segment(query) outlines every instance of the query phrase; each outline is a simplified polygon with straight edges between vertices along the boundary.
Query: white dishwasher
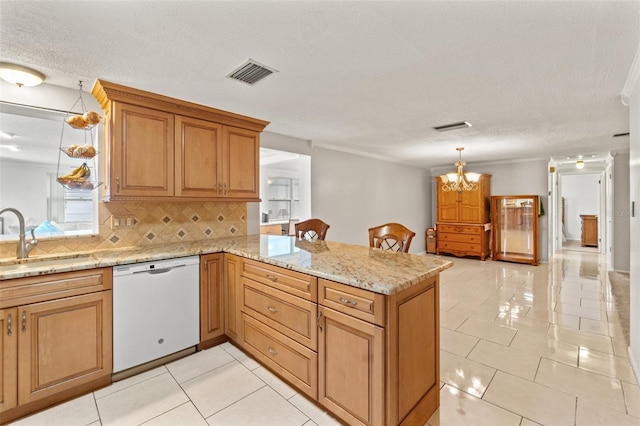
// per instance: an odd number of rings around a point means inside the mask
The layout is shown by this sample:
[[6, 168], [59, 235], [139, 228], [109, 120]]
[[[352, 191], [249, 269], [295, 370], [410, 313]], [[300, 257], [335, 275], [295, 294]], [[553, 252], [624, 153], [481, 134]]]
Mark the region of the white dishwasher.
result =
[[118, 372], [174, 353], [198, 344], [199, 340], [199, 256], [186, 257], [126, 265], [113, 267], [113, 373]]

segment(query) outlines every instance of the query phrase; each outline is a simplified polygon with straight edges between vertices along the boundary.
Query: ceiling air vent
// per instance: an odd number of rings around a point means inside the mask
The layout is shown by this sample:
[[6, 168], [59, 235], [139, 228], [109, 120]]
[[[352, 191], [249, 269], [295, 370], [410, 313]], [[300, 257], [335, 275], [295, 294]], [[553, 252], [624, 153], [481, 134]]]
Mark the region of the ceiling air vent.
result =
[[621, 137], [628, 136], [631, 134], [628, 132], [624, 133], [620, 133], [616, 134], [613, 135], [614, 139], [616, 137]]
[[459, 122], [445, 125], [439, 126], [432, 128], [439, 132], [443, 132], [453, 130], [464, 128], [472, 127], [472, 126], [469, 122], [463, 121], [464, 122]]
[[226, 76], [228, 77], [247, 84], [253, 85], [261, 80], [277, 71], [277, 70], [269, 68], [250, 59]]

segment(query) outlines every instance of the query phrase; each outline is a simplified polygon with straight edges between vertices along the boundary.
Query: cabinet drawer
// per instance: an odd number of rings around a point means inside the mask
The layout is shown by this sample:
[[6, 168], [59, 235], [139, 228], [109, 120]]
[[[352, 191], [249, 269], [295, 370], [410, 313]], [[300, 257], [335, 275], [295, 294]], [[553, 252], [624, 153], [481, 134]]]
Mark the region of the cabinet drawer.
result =
[[480, 244], [482, 239], [481, 235], [468, 234], [446, 233], [440, 233], [438, 236], [438, 242], [458, 242], [467, 243]]
[[477, 244], [457, 242], [449, 242], [445, 241], [441, 242], [439, 240], [438, 250], [446, 252], [452, 251], [453, 252], [464, 252], [469, 255], [481, 255], [481, 245]]
[[317, 328], [316, 324], [317, 304], [286, 293], [255, 281], [243, 277], [243, 310], [278, 331], [313, 350], [317, 349]]
[[317, 301], [317, 283], [316, 278], [305, 274], [264, 263], [247, 259], [243, 259], [242, 276], [279, 289], [288, 293], [313, 301]]
[[372, 323], [383, 326], [385, 322], [385, 295], [335, 282], [324, 279], [319, 279], [319, 304], [332, 308], [336, 310]]
[[13, 279], [0, 281], [0, 309], [8, 307], [33, 303], [107, 290], [112, 289], [112, 277], [111, 268], [101, 268], [99, 269], [92, 269]]
[[438, 224], [437, 227], [437, 233], [457, 233], [472, 234], [481, 235], [483, 232], [483, 226], [472, 226], [466, 225]]
[[317, 400], [317, 353], [270, 328], [244, 313], [242, 313], [242, 322], [244, 341], [244, 348], [264, 364], [290, 382], [312, 398]]

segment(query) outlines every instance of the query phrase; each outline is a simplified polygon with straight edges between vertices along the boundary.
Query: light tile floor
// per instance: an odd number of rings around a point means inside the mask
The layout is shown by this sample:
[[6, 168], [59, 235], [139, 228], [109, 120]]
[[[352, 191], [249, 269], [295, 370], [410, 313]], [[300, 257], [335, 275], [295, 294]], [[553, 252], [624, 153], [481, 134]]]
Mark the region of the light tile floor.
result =
[[[441, 406], [426, 425], [573, 425], [640, 425], [640, 390], [631, 369], [620, 324], [617, 317], [603, 257], [589, 252], [565, 251], [547, 264], [532, 266], [512, 263], [453, 258], [455, 266], [441, 274]], [[227, 343], [115, 383], [109, 387], [15, 422], [22, 425], [334, 425], [338, 422], [229, 343]]]

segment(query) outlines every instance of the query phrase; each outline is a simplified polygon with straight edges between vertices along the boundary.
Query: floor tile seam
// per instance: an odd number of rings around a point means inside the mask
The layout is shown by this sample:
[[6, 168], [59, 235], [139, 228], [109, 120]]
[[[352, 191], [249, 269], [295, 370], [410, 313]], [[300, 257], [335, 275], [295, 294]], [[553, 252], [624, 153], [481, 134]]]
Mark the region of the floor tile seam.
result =
[[[538, 382], [534, 380], [534, 381], [527, 380], [519, 376], [506, 372], [500, 370], [501, 372], [502, 373], [513, 377], [517, 379], [524, 380], [534, 385], [538, 386], [557, 392], [561, 393], [577, 400], [578, 396], [577, 395], [573, 395], [563, 390]], [[487, 391], [489, 387], [490, 386], [487, 386]], [[537, 373], [536, 376], [537, 378]]]
[[[584, 370], [580, 370], [584, 373], [594, 374], [603, 377], [607, 379], [611, 379], [618, 382], [622, 393], [622, 384], [620, 379], [613, 378], [600, 374]], [[551, 388], [562, 392], [567, 393], [567, 392], [557, 388], [553, 386], [546, 385], [543, 383], [537, 381], [538, 378], [537, 373], [534, 382], [534, 383]], [[549, 360], [549, 361], [561, 363], [562, 364], [573, 368], [580, 369], [578, 367], [574, 367], [562, 362], [554, 360]], [[583, 399], [588, 400], [593, 400], [590, 398], [582, 397]], [[576, 398], [581, 396], [577, 395], [574, 395]], [[620, 412], [621, 411], [613, 409], [616, 411]], [[623, 403], [624, 401], [624, 394], [623, 396]], [[626, 403], [625, 408], [626, 410]]]
[[[209, 419], [227, 409], [237, 404], [241, 401], [245, 399], [259, 391], [265, 388], [269, 388], [273, 390], [272, 388], [258, 377], [256, 376], [263, 384], [263, 385], [233, 402], [221, 408], [213, 413], [207, 417], [203, 417], [208, 424], [208, 419]], [[276, 392], [276, 394], [284, 400], [288, 402], [295, 408], [297, 408], [286, 399]], [[306, 414], [302, 413], [307, 419], [305, 422], [309, 420], [309, 418]]]
[[[509, 409], [500, 406], [493, 402], [484, 399], [484, 396], [489, 387], [489, 384], [484, 392], [482, 397], [477, 396], [469, 393], [464, 390], [460, 389], [454, 385], [445, 382], [444, 386], [449, 386], [455, 389], [459, 392], [464, 394], [470, 397], [497, 408], [503, 410], [520, 417], [520, 424], [524, 416]], [[441, 388], [441, 392], [443, 391]], [[492, 379], [493, 381], [493, 376]]]
[[191, 404], [195, 407], [199, 414], [206, 423], [206, 420], [202, 415], [193, 402], [187, 395], [188, 400], [180, 404], [154, 416], [144, 421], [139, 424], [141, 426], [149, 422], [178, 408], [186, 404]]
[[618, 377], [614, 377], [604, 373], [588, 369], [585, 368], [579, 365], [578, 366], [577, 368], [581, 371], [598, 375], [607, 378], [619, 381], [621, 386], [622, 386], [622, 382], [628, 383], [634, 385], [638, 385], [635, 383], [633, 383]]
[[235, 362], [236, 362], [242, 366], [242, 362], [234, 358], [233, 360], [226, 363], [218, 366], [206, 372], [190, 378], [182, 382], [179, 382], [173, 374], [169, 371], [168, 371], [174, 381], [184, 390], [184, 386], [182, 385], [185, 385], [197, 379], [202, 378], [204, 375], [213, 373], [214, 372]]
[[283, 398], [288, 402], [298, 411], [302, 414], [309, 419], [304, 423], [311, 421], [315, 422], [309, 415], [301, 410], [298, 406], [294, 404], [291, 400], [297, 396], [301, 397], [312, 405], [317, 408], [325, 414], [329, 416], [333, 419], [337, 419], [331, 412], [320, 407], [315, 402], [310, 400], [307, 396], [298, 392], [289, 398]]
[[97, 392], [93, 391], [95, 392], [92, 392], [93, 400], [96, 412], [98, 416], [98, 420], [100, 423], [101, 426], [103, 422], [97, 402], [97, 399], [95, 393]]
[[[470, 358], [468, 356], [464, 358], [469, 361], [473, 362], [485, 367], [490, 368], [494, 370], [514, 375], [528, 381], [534, 381], [522, 376], [513, 374], [508, 372], [507, 371], [495, 366], [489, 365], [481, 361]], [[540, 363], [540, 358], [542, 358], [542, 355], [533, 355], [538, 357], [538, 364], [536, 368], [536, 373], [534, 373], [534, 378], [537, 373]], [[524, 353], [528, 352], [520, 350], [512, 349]], [[496, 344], [498, 343], [488, 341], [487, 342]], [[469, 355], [472, 353], [470, 351]], [[504, 347], [507, 348], [509, 347]]]
[[[96, 393], [108, 388], [103, 388], [93, 392], [97, 403], [97, 401], [119, 393], [123, 391], [157, 378], [162, 376], [168, 373], [174, 381], [175, 380], [164, 364], [153, 369], [162, 367], [166, 370], [162, 373], [149, 377], [138, 382], [133, 383], [122, 388], [114, 391], [103, 396], [99, 397], [94, 393]], [[146, 372], [145, 370], [132, 376], [122, 379], [122, 381], [126, 380], [132, 377], [135, 377]], [[121, 381], [117, 381], [110, 384], [113, 385]], [[148, 371], [152, 370], [147, 370]]]
[[626, 414], [635, 418], [639, 418], [640, 420], [640, 416], [635, 416], [631, 414], [627, 397], [624, 386], [620, 386], [622, 387], [623, 401], [625, 406]]
[[167, 369], [173, 378], [178, 384], [185, 383], [200, 377], [206, 374], [208, 374], [218, 369], [234, 362], [237, 362], [241, 364], [241, 362], [235, 358], [231, 357], [232, 359], [209, 370], [204, 371], [199, 374], [195, 375], [197, 376], [190, 377], [182, 382], [179, 381], [171, 371], [168, 367]]

